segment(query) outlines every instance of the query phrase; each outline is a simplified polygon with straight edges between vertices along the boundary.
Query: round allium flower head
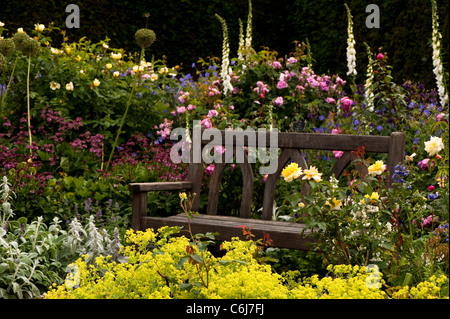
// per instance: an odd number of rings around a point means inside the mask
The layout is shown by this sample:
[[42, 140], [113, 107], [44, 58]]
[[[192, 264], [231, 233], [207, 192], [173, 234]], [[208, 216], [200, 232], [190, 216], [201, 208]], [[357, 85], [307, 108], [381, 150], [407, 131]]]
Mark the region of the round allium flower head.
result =
[[8, 68], [8, 65], [6, 59], [3, 55], [3, 54], [0, 53], [0, 74], [5, 73], [3, 72], [7, 72]]
[[142, 48], [146, 48], [150, 47], [155, 40], [156, 36], [153, 30], [147, 29], [139, 29], [135, 34], [135, 39], [138, 45]]
[[24, 46], [26, 42], [28, 42], [30, 38], [27, 34], [18, 32], [14, 35], [13, 40], [17, 49], [21, 51], [22, 51]]
[[22, 48], [22, 52], [27, 56], [33, 56], [37, 54], [40, 48], [40, 46], [39, 42], [34, 39], [30, 38], [29, 39], [29, 40], [24, 43]]
[[1, 53], [4, 57], [8, 57], [9, 56], [15, 51], [16, 47], [16, 46], [13, 39], [11, 38], [7, 38], [9, 39], [0, 39], [0, 55]]

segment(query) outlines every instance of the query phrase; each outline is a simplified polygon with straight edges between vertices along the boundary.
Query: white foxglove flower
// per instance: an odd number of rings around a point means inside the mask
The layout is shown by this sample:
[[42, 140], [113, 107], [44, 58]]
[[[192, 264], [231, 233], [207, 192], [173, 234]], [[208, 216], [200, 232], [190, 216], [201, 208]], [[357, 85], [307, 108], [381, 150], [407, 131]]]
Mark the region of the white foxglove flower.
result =
[[448, 94], [445, 89], [446, 85], [444, 84], [443, 73], [443, 68], [440, 51], [440, 43], [439, 39], [443, 37], [442, 36], [439, 31], [439, 27], [436, 1], [432, 0], [432, 36], [433, 44], [432, 42], [433, 52], [433, 64], [434, 68], [433, 71], [436, 77], [438, 92], [441, 106], [444, 106], [448, 104]]
[[347, 64], [348, 68], [347, 75], [352, 75], [356, 76], [357, 73], [356, 68], [356, 51], [354, 47], [355, 45], [355, 41], [353, 33], [353, 25], [352, 16], [349, 8], [346, 3], [345, 6], [347, 10], [348, 20], [348, 29], [347, 50]]

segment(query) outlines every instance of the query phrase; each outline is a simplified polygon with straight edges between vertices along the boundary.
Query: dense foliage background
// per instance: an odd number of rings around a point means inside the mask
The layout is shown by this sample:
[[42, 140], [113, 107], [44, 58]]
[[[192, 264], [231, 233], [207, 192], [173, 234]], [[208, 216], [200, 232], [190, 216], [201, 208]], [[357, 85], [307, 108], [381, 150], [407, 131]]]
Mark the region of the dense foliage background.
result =
[[[77, 41], [84, 36], [95, 42], [110, 37], [112, 46], [124, 48], [132, 52], [137, 51], [133, 35], [136, 30], [145, 26], [144, 12], [151, 13], [147, 26], [156, 32], [157, 39], [149, 51], [157, 59], [166, 54], [168, 64], [181, 64], [186, 68], [200, 57], [221, 56], [221, 26], [213, 14], [218, 13], [228, 21], [232, 57], [236, 55], [239, 28], [237, 19], [241, 18], [245, 26], [249, 3], [245, 0], [222, 1], [218, 0], [176, 0], [124, 1], [92, 0], [80, 0], [76, 2], [80, 9], [80, 29], [66, 29], [70, 41]], [[292, 40], [310, 41], [314, 59], [321, 62], [314, 65], [316, 72], [344, 74], [346, 70], [346, 31], [347, 23], [344, 2], [336, 0], [316, 1], [261, 0], [253, 2], [253, 47], [259, 51], [263, 45], [279, 52], [279, 56], [287, 55], [293, 48]], [[435, 81], [432, 73], [431, 46], [431, 5], [429, 1], [370, 1], [380, 7], [380, 29], [368, 29], [365, 25], [367, 0], [350, 0], [346, 2], [352, 11], [356, 44], [358, 80], [362, 79], [367, 62], [366, 52], [362, 41], [366, 41], [373, 49], [382, 46], [388, 54], [395, 71], [394, 80], [400, 82], [408, 80], [424, 83], [428, 88], [435, 88]], [[14, 30], [20, 27], [31, 28], [38, 22], [47, 25], [51, 22], [62, 29], [69, 13], [64, 12], [67, 4], [59, 1], [23, 0], [23, 1], [3, 1], [0, 17], [0, 21], [8, 21], [8, 27]], [[447, 1], [438, 1], [444, 56], [448, 57], [449, 49], [449, 5]]]

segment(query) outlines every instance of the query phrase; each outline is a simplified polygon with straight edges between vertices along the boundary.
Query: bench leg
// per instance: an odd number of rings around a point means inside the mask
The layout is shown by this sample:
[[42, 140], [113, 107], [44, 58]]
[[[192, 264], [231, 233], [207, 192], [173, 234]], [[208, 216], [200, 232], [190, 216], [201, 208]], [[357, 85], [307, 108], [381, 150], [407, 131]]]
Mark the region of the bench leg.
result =
[[141, 227], [141, 217], [146, 216], [147, 214], [148, 193], [146, 192], [135, 192], [132, 196], [132, 229], [136, 231], [138, 230], [142, 230]]

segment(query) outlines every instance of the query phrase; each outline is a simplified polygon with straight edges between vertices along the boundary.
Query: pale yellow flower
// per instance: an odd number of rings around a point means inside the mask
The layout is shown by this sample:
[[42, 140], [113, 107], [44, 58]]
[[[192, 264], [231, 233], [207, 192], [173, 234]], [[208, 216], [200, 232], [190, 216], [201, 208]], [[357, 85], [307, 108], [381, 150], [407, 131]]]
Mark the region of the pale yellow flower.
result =
[[50, 88], [53, 90], [61, 89], [59, 88], [61, 87], [60, 84], [53, 81], [50, 83]]
[[331, 204], [328, 200], [325, 204], [325, 205], [329, 205], [331, 208], [331, 210], [337, 210], [341, 209], [342, 204], [342, 200], [339, 200], [335, 198], [334, 197], [331, 201]]
[[442, 141], [442, 138], [434, 136], [432, 136], [429, 141], [425, 142], [424, 141], [425, 147], [425, 151], [430, 155], [428, 156], [432, 156], [436, 154], [440, 151], [444, 149], [444, 145]]
[[113, 74], [114, 77], [119, 77], [120, 74], [119, 71], [115, 71]]
[[160, 67], [159, 73], [162, 74], [168, 74], [169, 71], [167, 67], [162, 67], [161, 69]]
[[102, 45], [104, 49], [108, 49], [109, 48], [108, 44], [104, 43]]
[[321, 175], [322, 177], [322, 173], [319, 173], [316, 167], [314, 166], [310, 166], [310, 168], [302, 172], [305, 174], [302, 179], [305, 180], [305, 179], [309, 180], [313, 179], [317, 182], [319, 182], [322, 180]]
[[51, 52], [56, 55], [56, 54], [60, 54], [63, 52], [61, 50], [54, 48], [50, 48]]
[[66, 47], [65, 50], [67, 53], [68, 54], [72, 53], [71, 52], [71, 48], [70, 47]]
[[300, 169], [298, 166], [298, 164], [293, 162], [287, 166], [282, 170], [282, 175], [287, 183], [299, 177], [302, 173], [301, 167]]
[[110, 63], [107, 63], [106, 66], [107, 69], [110, 69], [114, 66]]
[[0, 27], [2, 27], [6, 24], [0, 21]]
[[96, 88], [97, 87], [99, 86], [101, 82], [96, 78], [93, 82], [93, 84]]
[[385, 170], [386, 169], [386, 165], [384, 165], [383, 161], [379, 160], [374, 163], [373, 165], [369, 166], [368, 170], [370, 175], [378, 175], [382, 174]]
[[305, 207], [305, 204], [303, 202], [299, 202], [298, 205], [299, 208], [301, 208]]
[[19, 33], [27, 33], [22, 29], [24, 28], [18, 28], [17, 31]]
[[154, 81], [158, 79], [158, 74], [154, 73], [150, 76], [151, 81]]
[[74, 86], [72, 82], [68, 82], [70, 83], [66, 84], [66, 90], [72, 91], [74, 90]]
[[35, 29], [36, 31], [40, 31], [40, 32], [44, 31], [45, 27], [45, 25], [43, 24], [35, 24]]
[[110, 57], [111, 55], [111, 59], [112, 58], [116, 60], [120, 60], [122, 58], [122, 54], [120, 53], [114, 54], [116, 53], [111, 53]]

